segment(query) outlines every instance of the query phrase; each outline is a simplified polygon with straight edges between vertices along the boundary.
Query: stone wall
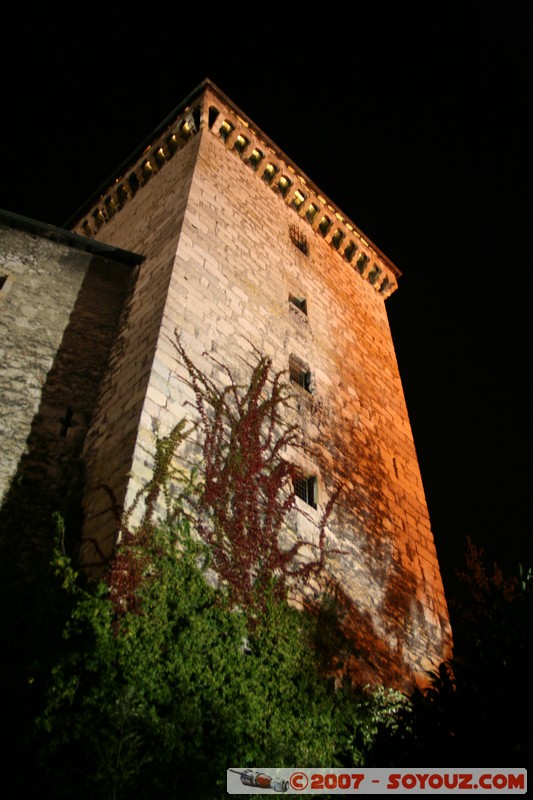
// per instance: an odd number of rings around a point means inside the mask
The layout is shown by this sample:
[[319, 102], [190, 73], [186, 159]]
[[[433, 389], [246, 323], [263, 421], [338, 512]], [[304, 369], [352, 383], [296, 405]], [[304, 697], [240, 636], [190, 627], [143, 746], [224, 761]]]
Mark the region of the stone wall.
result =
[[[213, 366], [202, 353], [210, 353], [244, 379], [243, 362], [250, 361], [252, 347], [272, 357], [275, 369], [288, 370], [292, 355], [311, 373], [311, 392], [296, 386], [298, 397], [297, 419], [308, 442], [320, 445], [317, 459], [294, 454], [306, 474], [318, 476], [318, 509], [296, 500], [301, 512], [292, 519], [296, 531], [306, 539], [316, 531], [331, 493], [340, 487], [341, 493], [329, 525], [329, 546], [341, 552], [329, 567], [349, 597], [353, 623], [363, 637], [368, 676], [393, 673], [400, 683], [405, 673], [421, 672], [439, 660], [449, 641], [448, 616], [419, 469], [383, 298], [318, 235], [299, 224], [309, 243], [308, 256], [292, 243], [290, 233], [295, 214], [233, 151], [220, 153], [220, 142], [206, 131], [202, 138], [147, 397], [141, 422], [143, 431], [167, 429], [182, 411], [186, 394], [175, 376], [180, 374], [172, 342], [175, 327], [193, 359], [211, 374]], [[136, 450], [139, 464], [147, 459], [145, 432]], [[303, 314], [289, 299], [289, 295], [306, 299], [307, 313]]]
[[66, 491], [94, 410], [99, 384], [106, 367], [131, 275], [131, 267], [40, 235], [4, 225], [0, 227], [0, 275], [6, 279], [0, 292], [1, 359], [0, 392], [2, 397], [0, 435], [0, 486], [2, 497], [6, 496], [13, 477], [23, 475], [45, 485], [49, 495]]
[[[176, 329], [192, 360], [211, 377], [225, 380], [215, 361], [225, 364], [244, 381], [254, 348], [272, 358], [275, 369], [288, 371], [291, 360], [310, 374], [305, 386], [295, 386], [296, 406], [289, 421], [298, 421], [307, 440], [315, 445], [315, 456], [292, 455], [307, 476], [315, 476], [318, 488], [317, 510], [299, 498], [290, 525], [299, 536], [316, 536], [321, 514], [333, 492], [341, 491], [328, 527], [328, 546], [337, 552], [329, 564], [330, 574], [340, 581], [360, 650], [359, 676], [405, 686], [447, 656], [451, 642], [447, 609], [419, 469], [384, 303], [398, 273], [302, 176], [298, 185], [294, 168], [217, 95], [208, 91], [202, 108], [202, 128], [149, 179], [96, 233], [96, 239], [143, 253], [145, 260], [105, 383], [96, 420], [86, 447], [92, 493], [86, 503], [89, 537], [105, 555], [112, 545], [113, 521], [99, 484], [110, 485], [120, 504], [128, 506], [151, 475], [155, 436], [166, 432], [191, 409], [174, 343]], [[306, 187], [300, 196], [319, 197], [329, 221], [339, 218], [342, 229], [322, 224], [321, 213], [310, 215], [294, 189]], [[291, 175], [292, 195], [286, 196], [284, 183], [271, 180], [269, 169], [257, 168], [255, 152], [274, 160], [274, 174]], [[352, 261], [354, 240], [366, 258]], [[355, 238], [344, 250], [337, 245], [347, 233]], [[293, 299], [305, 300], [305, 311]]]
[[87, 491], [84, 499], [85, 521], [85, 543], [84, 557], [87, 564], [96, 564], [108, 558], [114, 547], [117, 526], [115, 513], [110, 497], [121, 507], [129, 503], [142, 482], [151, 476], [150, 464], [139, 464], [132, 469], [136, 440], [143, 435], [139, 431], [142, 408], [152, 397], [149, 382], [167, 294], [172, 273], [199, 140], [193, 139], [186, 149], [177, 153], [165, 170], [154, 176], [98, 233], [98, 240], [143, 254], [144, 261], [130, 299], [102, 386], [98, 408], [85, 447], [85, 459], [87, 466]]

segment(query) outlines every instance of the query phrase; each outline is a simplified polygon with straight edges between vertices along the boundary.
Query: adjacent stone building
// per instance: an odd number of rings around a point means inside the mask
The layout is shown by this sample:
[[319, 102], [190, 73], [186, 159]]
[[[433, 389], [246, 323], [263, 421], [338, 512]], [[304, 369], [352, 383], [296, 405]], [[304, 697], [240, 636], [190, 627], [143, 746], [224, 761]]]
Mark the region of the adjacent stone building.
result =
[[[339, 553], [330, 560], [329, 570], [340, 581], [350, 605], [353, 626], [362, 653], [361, 671], [370, 680], [385, 680], [405, 687], [448, 656], [451, 642], [448, 614], [412, 435], [384, 303], [397, 286], [400, 271], [314, 183], [211, 82], [205, 81], [177, 108], [73, 221], [70, 242], [51, 244], [49, 239], [17, 240], [21, 260], [10, 256], [0, 271], [8, 282], [15, 270], [33, 275], [39, 246], [46, 262], [49, 249], [57, 249], [52, 273], [61, 281], [67, 272], [66, 288], [59, 292], [64, 311], [55, 308], [47, 324], [54, 342], [31, 362], [33, 399], [25, 412], [8, 470], [21, 452], [23, 438], [40, 401], [39, 386], [51, 380], [50, 366], [62, 351], [61, 338], [74, 325], [97, 337], [103, 355], [94, 359], [103, 370], [89, 379], [90, 389], [81, 378], [77, 357], [63, 357], [53, 401], [41, 414], [60, 426], [61, 447], [74, 435], [83, 443], [86, 562], [94, 563], [111, 552], [115, 538], [116, 520], [102, 486], [109, 487], [120, 504], [127, 508], [151, 474], [155, 437], [168, 432], [186, 412], [187, 390], [175, 345], [176, 330], [192, 359], [216, 381], [224, 379], [216, 360], [246, 380], [246, 364], [255, 350], [268, 355], [293, 383], [297, 399], [291, 421], [297, 420], [307, 440], [315, 444], [316, 457], [293, 454], [303, 472], [291, 525], [299, 535], [312, 538], [331, 493], [341, 491], [328, 525], [328, 542]], [[81, 354], [84, 378], [92, 375], [85, 333], [65, 351]], [[24, 364], [13, 357], [6, 392], [14, 394]], [[13, 344], [12, 352], [30, 356], [37, 346]], [[27, 331], [28, 311], [14, 311], [18, 326]], [[51, 282], [43, 292], [43, 308], [57, 295]]]
[[100, 382], [107, 366], [128, 290], [134, 279], [136, 266], [143, 260], [140, 256], [89, 240], [69, 232], [0, 210], [0, 312], [2, 369], [0, 376], [0, 500], [5, 497], [14, 476], [22, 474], [46, 485], [47, 489], [56, 493], [64, 492], [72, 474], [73, 465], [79, 457], [96, 404]]

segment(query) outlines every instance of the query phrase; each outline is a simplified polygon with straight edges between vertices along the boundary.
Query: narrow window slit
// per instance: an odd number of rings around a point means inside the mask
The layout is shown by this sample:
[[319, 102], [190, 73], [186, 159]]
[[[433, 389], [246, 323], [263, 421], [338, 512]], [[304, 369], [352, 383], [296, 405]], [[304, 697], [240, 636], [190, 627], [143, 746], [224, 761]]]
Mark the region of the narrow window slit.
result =
[[66, 437], [69, 429], [75, 426], [75, 422], [73, 422], [73, 418], [74, 414], [73, 409], [69, 406], [67, 406], [64, 417], [58, 420], [61, 426], [59, 434], [62, 437]]

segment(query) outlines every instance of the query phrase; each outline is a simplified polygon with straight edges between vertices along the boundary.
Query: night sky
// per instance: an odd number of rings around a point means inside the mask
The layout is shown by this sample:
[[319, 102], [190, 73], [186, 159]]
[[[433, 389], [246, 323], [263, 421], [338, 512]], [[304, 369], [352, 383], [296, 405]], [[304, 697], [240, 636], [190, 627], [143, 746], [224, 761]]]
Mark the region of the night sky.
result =
[[399, 287], [387, 305], [443, 574], [447, 581], [461, 558], [468, 534], [506, 569], [533, 562], [531, 529], [530, 308], [531, 256], [525, 244], [531, 213], [531, 133], [529, 125], [531, 86], [531, 14], [528, 3], [466, 2], [459, 4], [372, 4], [372, 12], [357, 2], [341, 6], [217, 4], [212, 18], [204, 7], [198, 15], [193, 5], [148, 5], [140, 13], [127, 4], [85, 4], [73, 20], [73, 4], [36, 11], [18, 3], [15, 14], [3, 13], [0, 208], [61, 226], [194, 87], [209, 76], [403, 272]]

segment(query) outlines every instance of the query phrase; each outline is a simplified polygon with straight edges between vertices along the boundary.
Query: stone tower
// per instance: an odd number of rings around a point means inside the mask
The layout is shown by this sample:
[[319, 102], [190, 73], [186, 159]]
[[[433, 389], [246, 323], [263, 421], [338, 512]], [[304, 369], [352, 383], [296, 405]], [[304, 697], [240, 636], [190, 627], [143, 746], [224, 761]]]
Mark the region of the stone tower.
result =
[[299, 456], [304, 477], [297, 502], [303, 512], [295, 527], [307, 537], [336, 484], [344, 489], [327, 527], [331, 543], [342, 552], [330, 566], [350, 601], [363, 653], [363, 670], [370, 680], [385, 679], [402, 686], [414, 681], [449, 654], [451, 640], [448, 615], [419, 469], [384, 302], [397, 287], [398, 269], [312, 181], [212, 83], [206, 80], [185, 100], [77, 218], [72, 232], [111, 247], [141, 255], [144, 259], [124, 309], [120, 330], [102, 383], [98, 405], [85, 441], [87, 488], [85, 499], [86, 536], [85, 557], [91, 562], [110, 552], [116, 527], [107, 496], [100, 487], [106, 484], [126, 508], [151, 474], [155, 432], [165, 433], [184, 415], [184, 385], [179, 379], [181, 368], [173, 342], [176, 328], [193, 361], [216, 377], [209, 352], [238, 372], [252, 347], [271, 357], [276, 370], [287, 370], [298, 394], [298, 417], [304, 436], [322, 446], [320, 463]]

